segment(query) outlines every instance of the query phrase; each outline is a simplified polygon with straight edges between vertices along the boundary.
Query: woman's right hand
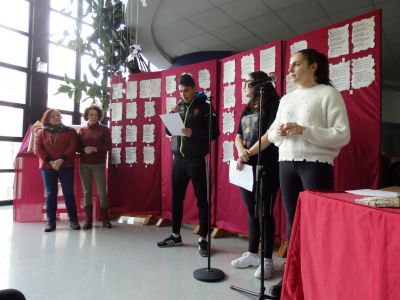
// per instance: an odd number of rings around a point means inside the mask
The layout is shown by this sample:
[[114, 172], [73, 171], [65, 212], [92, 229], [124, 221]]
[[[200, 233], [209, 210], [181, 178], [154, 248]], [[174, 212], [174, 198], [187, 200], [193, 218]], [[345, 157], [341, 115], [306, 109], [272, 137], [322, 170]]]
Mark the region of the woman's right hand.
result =
[[240, 160], [239, 158], [236, 163], [236, 169], [239, 170], [239, 171], [243, 169], [244, 165]]
[[286, 136], [287, 134], [286, 129], [284, 124], [279, 124], [278, 128], [277, 126], [276, 128], [276, 132], [278, 136]]
[[239, 154], [239, 159], [237, 160], [239, 160], [243, 163], [248, 162], [249, 158], [249, 154], [247, 150], [248, 149], [243, 149], [239, 151], [238, 156]]

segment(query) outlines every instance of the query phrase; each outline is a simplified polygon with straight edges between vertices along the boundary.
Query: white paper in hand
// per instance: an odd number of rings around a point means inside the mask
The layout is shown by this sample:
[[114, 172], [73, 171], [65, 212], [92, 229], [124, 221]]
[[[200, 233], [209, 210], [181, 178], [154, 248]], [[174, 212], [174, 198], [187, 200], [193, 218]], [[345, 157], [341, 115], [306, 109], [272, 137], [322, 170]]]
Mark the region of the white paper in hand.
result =
[[161, 114], [160, 117], [162, 121], [170, 133], [174, 136], [181, 136], [182, 134], [182, 129], [184, 129], [184, 125], [179, 113], [171, 113], [167, 114]]
[[242, 170], [237, 170], [236, 167], [236, 161], [232, 160], [231, 159], [229, 166], [229, 182], [233, 184], [243, 188], [249, 191], [253, 191], [253, 170], [252, 166], [244, 164]]

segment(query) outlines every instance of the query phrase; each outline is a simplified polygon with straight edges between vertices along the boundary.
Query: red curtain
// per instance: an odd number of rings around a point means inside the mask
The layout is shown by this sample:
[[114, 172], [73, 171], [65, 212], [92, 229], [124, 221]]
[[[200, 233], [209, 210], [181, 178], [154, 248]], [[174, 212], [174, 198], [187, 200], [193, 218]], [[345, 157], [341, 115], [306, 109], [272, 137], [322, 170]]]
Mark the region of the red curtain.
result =
[[[212, 104], [215, 110], [218, 106], [217, 91], [217, 60], [213, 60], [162, 71], [162, 113], [167, 113], [167, 103], [178, 102], [180, 98], [179, 92], [177, 88], [179, 79], [183, 73], [190, 73], [195, 80], [198, 92], [204, 92], [212, 97]], [[161, 125], [161, 142], [162, 152], [161, 156], [162, 164], [161, 186], [162, 204], [162, 217], [170, 220], [172, 218], [171, 203], [171, 198], [172, 194], [171, 185], [172, 156], [170, 148], [170, 140], [165, 133], [165, 126]], [[198, 224], [198, 214], [197, 201], [194, 194], [192, 184], [190, 183], [187, 190], [184, 204], [183, 223], [194, 224]], [[214, 178], [216, 173], [215, 162], [216, 153], [215, 142], [213, 142], [212, 149], [212, 200], [212, 220], [214, 220], [216, 199], [215, 194], [215, 182]], [[209, 75], [209, 86], [200, 84], [199, 77], [208, 71]], [[167, 92], [167, 84], [169, 85]], [[175, 83], [175, 88], [172, 87]], [[171, 84], [168, 83], [175, 82]]]
[[[218, 113], [221, 135], [218, 141], [218, 155], [217, 166], [218, 170], [217, 187], [217, 196], [218, 194], [216, 217], [216, 226], [229, 231], [234, 232], [247, 234], [247, 210], [243, 201], [238, 187], [229, 183], [229, 163], [223, 161], [223, 144], [227, 141], [233, 142], [235, 138], [241, 112], [244, 107], [242, 100], [242, 84], [244, 79], [242, 77], [242, 59], [250, 58], [254, 60], [254, 71], [260, 70], [260, 59], [261, 51], [268, 50], [274, 54], [275, 58], [275, 64], [271, 73], [274, 73], [277, 79], [275, 83], [277, 92], [281, 95], [281, 87], [282, 41], [277, 41], [236, 55], [225, 58], [219, 61], [219, 87], [220, 97]], [[234, 83], [235, 106], [230, 108], [224, 108], [224, 88], [228, 87]], [[277, 224], [275, 233], [280, 234], [281, 228], [281, 224], [285, 219], [283, 209], [281, 204], [279, 197], [275, 207], [274, 213]], [[235, 126], [233, 132], [223, 132], [223, 113], [233, 113], [234, 113]], [[230, 62], [234, 62], [235, 70], [235, 74], [233, 82], [224, 82], [224, 71]], [[235, 158], [237, 158], [237, 154], [235, 149]]]
[[[325, 54], [328, 54], [328, 30], [349, 24], [349, 54], [328, 59], [330, 64], [337, 64], [343, 61], [350, 61], [354, 59], [371, 55], [375, 62], [375, 80], [367, 87], [342, 91], [341, 93], [344, 99], [348, 113], [351, 132], [351, 139], [349, 144], [342, 149], [340, 154], [336, 159], [334, 164], [335, 172], [335, 189], [338, 190], [364, 188], [378, 188], [380, 179], [381, 107], [381, 11], [379, 10], [356, 17], [307, 33], [286, 40], [284, 64], [285, 75], [288, 74], [288, 68], [290, 56], [290, 48], [295, 42], [306, 41], [309, 48], [313, 48]], [[375, 36], [375, 43], [374, 47], [358, 52], [353, 52], [352, 41], [352, 23], [371, 17], [374, 17], [375, 26], [374, 30]]]

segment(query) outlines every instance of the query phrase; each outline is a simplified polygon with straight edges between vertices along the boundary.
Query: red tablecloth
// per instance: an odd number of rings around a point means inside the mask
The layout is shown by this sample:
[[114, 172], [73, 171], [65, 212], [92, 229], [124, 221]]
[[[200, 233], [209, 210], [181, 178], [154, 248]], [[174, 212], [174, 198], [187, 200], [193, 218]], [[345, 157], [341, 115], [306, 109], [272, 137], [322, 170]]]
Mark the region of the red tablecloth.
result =
[[[45, 199], [45, 194], [43, 182], [39, 167], [39, 162], [37, 157], [31, 152], [27, 152], [18, 154], [14, 163], [15, 172], [14, 189], [14, 199], [13, 203], [14, 213], [14, 221], [19, 222], [33, 222], [46, 220]], [[83, 206], [83, 194], [81, 182], [79, 174], [79, 155], [75, 155], [74, 191], [79, 221], [85, 218]], [[62, 219], [68, 218], [62, 194], [59, 194], [58, 201], [57, 218]], [[100, 215], [96, 189], [94, 185], [93, 190], [93, 202], [96, 206], [95, 214], [95, 218], [98, 219]]]
[[286, 300], [293, 299], [321, 300], [370, 299], [379, 300], [400, 299], [400, 290], [398, 286], [400, 271], [400, 209], [381, 209], [355, 204], [354, 200], [360, 196], [343, 193], [324, 193], [307, 191], [300, 194], [287, 260], [283, 284], [282, 299]]

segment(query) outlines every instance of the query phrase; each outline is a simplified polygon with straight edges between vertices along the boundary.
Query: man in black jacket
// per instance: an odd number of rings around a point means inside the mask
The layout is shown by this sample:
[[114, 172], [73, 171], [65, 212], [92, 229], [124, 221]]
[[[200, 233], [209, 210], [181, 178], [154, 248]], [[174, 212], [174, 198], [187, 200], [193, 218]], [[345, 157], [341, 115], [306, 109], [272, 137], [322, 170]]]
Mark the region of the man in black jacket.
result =
[[[205, 258], [208, 254], [208, 244], [206, 240], [208, 232], [208, 214], [207, 191], [205, 157], [208, 153], [209, 145], [209, 124], [210, 104], [206, 102], [207, 96], [203, 93], [197, 93], [194, 80], [188, 73], [181, 76], [179, 83], [179, 90], [181, 99], [171, 112], [176, 112], [180, 114], [185, 127], [182, 131], [182, 136], [172, 136], [171, 150], [173, 154], [172, 179], [172, 234], [165, 239], [157, 243], [158, 247], [165, 247], [178, 246], [182, 245], [182, 239], [180, 234], [183, 212], [183, 203], [189, 181], [191, 180], [193, 185], [199, 211], [199, 254]], [[212, 129], [211, 131], [212, 139], [216, 139], [219, 135], [218, 123], [215, 112], [212, 109]]]

